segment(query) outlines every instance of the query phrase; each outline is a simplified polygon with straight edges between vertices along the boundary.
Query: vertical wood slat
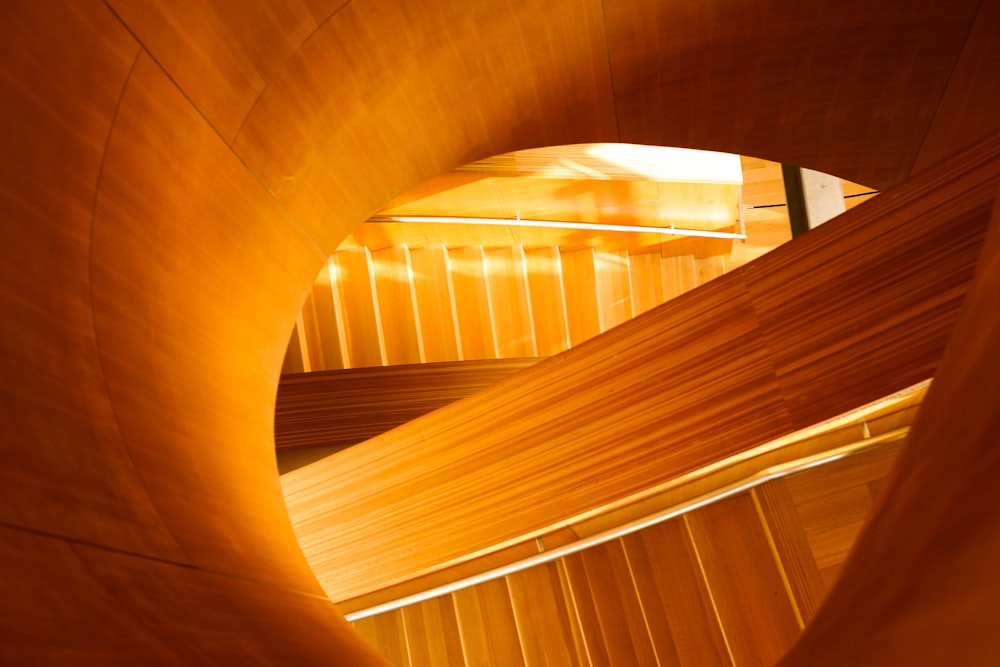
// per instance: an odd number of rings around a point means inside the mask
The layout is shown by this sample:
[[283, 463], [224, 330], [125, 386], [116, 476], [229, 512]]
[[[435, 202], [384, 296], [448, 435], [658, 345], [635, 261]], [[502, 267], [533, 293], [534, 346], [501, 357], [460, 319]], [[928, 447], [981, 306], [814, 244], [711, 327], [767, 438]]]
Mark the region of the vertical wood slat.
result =
[[791, 601], [751, 496], [745, 493], [704, 507], [685, 516], [701, 564], [722, 625], [724, 634], [736, 666], [771, 667], [794, 642], [800, 632]]
[[526, 279], [524, 251], [519, 245], [485, 250], [486, 273], [490, 299], [490, 305], [498, 358], [536, 356], [528, 287]]
[[630, 278], [630, 291], [635, 315], [639, 315], [664, 302], [666, 298], [664, 287], [663, 272], [659, 253], [629, 254]]
[[402, 608], [410, 660], [411, 667], [465, 667], [465, 661], [454, 603], [451, 595], [446, 595]]
[[714, 607], [683, 519], [674, 519], [622, 538], [630, 566], [655, 649], [662, 665], [679, 665], [683, 667], [728, 666], [732, 664]]
[[455, 299], [455, 308], [463, 358], [467, 360], [496, 358], [495, 343], [490, 317], [489, 300], [485, 270], [483, 249], [478, 246], [449, 249], [450, 270]]
[[324, 264], [306, 299], [302, 310], [302, 314], [310, 371], [317, 371], [342, 369], [344, 365], [332, 286], [328, 264]]
[[534, 335], [539, 356], [551, 356], [569, 348], [569, 337], [565, 298], [564, 298], [560, 252], [556, 247], [525, 250], [525, 257], [533, 318]]
[[697, 269], [693, 255], [662, 257], [661, 265], [665, 289], [664, 300], [669, 300], [694, 288], [697, 284]]
[[591, 247], [585, 249], [561, 253], [562, 274], [570, 343], [574, 346], [600, 333], [600, 312], [597, 306], [597, 281], [595, 261], [595, 252]]
[[615, 665], [628, 664], [657, 666], [658, 661], [621, 540], [615, 540], [566, 557], [564, 561], [573, 593], [574, 602], [580, 618], [590, 655], [594, 665]]
[[751, 491], [759, 510], [762, 521], [768, 530], [775, 553], [789, 586], [802, 628], [814, 615], [827, 590], [820, 573], [795, 506], [793, 498], [784, 479], [775, 479]]
[[300, 316], [295, 323], [292, 330], [283, 360], [282, 369], [282, 374], [301, 373], [305, 372], [306, 368], [305, 361], [306, 356], [301, 344], [302, 338], [299, 327]]
[[597, 304], [599, 311], [599, 320], [602, 332], [614, 327], [632, 318], [634, 314], [631, 293], [629, 255], [626, 250], [614, 252], [595, 252], [595, 268], [597, 295]]
[[420, 325], [421, 336], [426, 362], [439, 362], [460, 360], [454, 297], [448, 265], [448, 253], [443, 245], [421, 247], [410, 250], [413, 286]]
[[387, 365], [418, 363], [422, 362], [421, 339], [418, 333], [417, 314], [410, 275], [411, 271], [409, 251], [406, 246], [395, 246], [374, 251], [372, 255], [374, 270], [374, 278], [385, 358]]
[[357, 620], [353, 624], [356, 630], [371, 644], [393, 665], [400, 665], [405, 666], [410, 664], [409, 652], [402, 610], [396, 609], [366, 618]]
[[384, 365], [384, 354], [382, 349], [380, 327], [378, 319], [376, 295], [371, 270], [371, 255], [367, 248], [348, 248], [334, 253], [331, 265], [331, 275], [335, 274], [335, 284], [333, 288], [338, 321], [341, 325], [343, 341], [345, 367], [352, 368]]
[[572, 608], [572, 601], [564, 594], [558, 563], [545, 564], [512, 574], [506, 578], [527, 667], [572, 667], [589, 664], [586, 654], [577, 644], [576, 639], [580, 633], [578, 622]]
[[456, 591], [453, 595], [466, 664], [472, 666], [523, 667], [525, 663], [509, 590], [505, 579], [495, 579], [473, 587]]

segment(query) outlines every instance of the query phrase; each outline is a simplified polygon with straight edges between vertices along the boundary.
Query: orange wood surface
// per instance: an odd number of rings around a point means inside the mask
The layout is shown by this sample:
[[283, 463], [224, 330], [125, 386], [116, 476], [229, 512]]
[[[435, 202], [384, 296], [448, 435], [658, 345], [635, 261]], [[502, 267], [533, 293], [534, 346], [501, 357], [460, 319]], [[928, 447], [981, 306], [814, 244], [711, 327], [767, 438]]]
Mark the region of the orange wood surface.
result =
[[510, 575], [507, 580], [522, 646], [525, 663], [528, 667], [588, 664], [587, 651], [583, 643], [578, 617], [573, 608], [572, 595], [561, 573], [563, 567], [557, 563], [550, 563]]
[[371, 644], [393, 665], [410, 665], [406, 629], [403, 622], [403, 612], [398, 609], [359, 620], [353, 622], [355, 629]]
[[[996, 594], [1000, 580], [996, 567], [1000, 554], [1000, 488], [995, 482], [1000, 463], [995, 441], [1000, 419], [994, 400], [1000, 390], [1000, 312], [996, 307], [1000, 294], [1000, 207], [994, 207], [990, 236], [979, 263], [975, 279], [933, 385], [879, 506], [863, 531], [832, 592], [801, 640], [780, 665], [830, 665], [939, 664], [992, 665], [1000, 655], [1000, 641], [996, 633]], [[942, 445], [947, 453], [942, 464]]]
[[[800, 630], [782, 575], [769, 543], [768, 535], [760, 521], [750, 494], [741, 494], [706, 507], [685, 517], [698, 558], [719, 616], [720, 623], [735, 665], [751, 665], [763, 667], [771, 665], [792, 645]], [[765, 616], [758, 611], [768, 605], [773, 612]]]
[[[533, 367], [499, 387], [485, 391], [343, 453], [336, 459], [285, 475], [286, 500], [301, 542], [329, 595], [347, 598], [512, 540], [524, 539], [701, 465], [845, 411], [863, 397], [871, 401], [932, 375], [970, 279], [999, 174], [995, 157], [1000, 141], [994, 141], [867, 204], [734, 272], [690, 292], [605, 334], [599, 342], [574, 348]], [[331, 534], [366, 534], [364, 566], [344, 578]], [[922, 210], [948, 203], [952, 223]], [[325, 477], [347, 474], [352, 484], [326, 488]], [[382, 538], [387, 533], [386, 507], [392, 507], [392, 546]]]
[[458, 619], [466, 665], [491, 665], [516, 667], [525, 665], [518, 629], [506, 580], [501, 578], [490, 581], [478, 586], [457, 591], [452, 595]]
[[314, 447], [344, 447], [361, 442], [489, 386], [537, 362], [534, 358], [403, 365], [308, 373], [283, 376], [279, 385], [275, 411], [275, 443], [278, 451]]
[[[312, 279], [342, 238], [371, 213], [419, 182], [472, 160], [532, 146], [620, 140], [726, 149], [820, 169], [883, 189], [906, 180], [882, 207], [876, 200], [797, 243], [790, 267], [744, 274], [758, 312], [736, 308], [737, 328], [758, 318], [779, 379], [749, 397], [753, 412], [739, 412], [730, 393], [679, 404], [686, 418], [670, 422], [701, 444], [738, 449], [735, 432], [769, 436], [933, 371], [965, 281], [961, 257], [974, 254], [994, 176], [969, 184], [963, 170], [991, 174], [994, 76], [990, 23], [997, 3], [962, 0], [877, 7], [849, 0], [832, 15], [801, 3], [615, 3], [517, 0], [499, 5], [452, 0], [333, 2], [88, 2], [7, 2], [0, 40], [0, 155], [3, 239], [0, 249], [3, 530], [0, 658], [15, 664], [378, 664], [325, 598], [290, 529], [274, 464], [271, 422], [282, 354]], [[877, 536], [840, 580], [882, 584], [862, 615], [850, 589], [821, 611], [796, 660], [803, 664], [864, 664], [826, 650], [867, 651], [871, 664], [996, 663], [994, 620], [996, 541], [991, 440], [978, 427], [996, 413], [989, 352], [976, 333], [994, 317], [990, 294], [976, 325], [961, 329], [953, 386], [937, 400], [962, 420], [928, 417], [927, 434], [914, 438], [911, 473]], [[494, 490], [475, 482], [456, 495], [458, 466], [424, 476], [419, 489], [400, 484], [422, 521], [334, 531], [330, 561], [361, 571], [399, 558], [381, 547], [382, 536], [395, 534], [421, 556], [400, 569], [420, 569], [508, 538], [467, 499], [479, 497], [510, 519], [508, 536], [643, 487], [670, 465], [655, 447], [636, 459], [607, 444], [605, 427], [649, 414], [645, 406], [622, 410], [613, 395], [635, 394], [609, 358], [625, 349], [610, 339], [552, 364], [580, 381], [563, 387], [542, 372], [506, 386], [500, 429], [465, 414], [463, 436], [510, 436], [543, 404], [548, 415], [536, 434], [580, 463], [562, 470], [573, 485]], [[879, 252], [913, 300], [873, 326], [924, 341], [920, 352], [862, 365], [892, 348], [878, 336], [842, 333], [843, 355], [826, 347], [838, 318], [861, 332], [877, 310], [858, 281], [844, 277], [810, 300], [824, 304], [800, 330], [813, 344], [782, 340], [786, 304], [762, 297], [780, 272], [788, 303], [804, 298], [794, 267], [827, 275], [807, 260], [842, 233], [857, 241], [861, 259], [904, 236], [901, 253]], [[365, 474], [389, 486], [438, 464], [427, 450], [420, 465], [399, 457], [399, 470], [360, 469], [345, 458], [334, 476], [370, 490], [381, 511], [367, 518], [393, 516]], [[558, 470], [538, 450], [515, 455], [507, 448], [491, 457], [464, 451], [466, 468], [503, 483], [500, 468]], [[609, 406], [605, 422], [585, 425], [595, 452], [571, 451], [562, 414], [577, 415], [596, 404]], [[648, 331], [626, 345], [640, 358], [656, 357], [685, 334]], [[960, 160], [907, 180], [926, 143], [927, 161], [976, 143]], [[423, 502], [433, 499], [460, 511], [443, 540]], [[940, 249], [938, 296], [920, 296], [938, 273], [920, 270], [923, 243]], [[940, 495], [911, 490], [933, 487], [947, 455], [951, 482]], [[901, 222], [891, 235], [865, 234], [879, 225], [875, 211]], [[669, 429], [644, 421], [637, 429], [668, 440]], [[508, 510], [511, 496], [539, 510], [522, 515]], [[944, 236], [914, 237], [932, 218]], [[719, 413], [734, 414], [733, 431], [716, 430]], [[703, 290], [679, 307], [712, 297], [722, 287]], [[397, 445], [383, 443], [382, 459], [396, 460]], [[765, 400], [782, 395], [792, 417]], [[915, 572], [933, 583], [910, 592]], [[937, 609], [933, 634], [919, 623]], [[991, 390], [963, 393], [965, 380]], [[950, 436], [968, 447], [939, 448]], [[747, 422], [767, 413], [771, 428]], [[577, 474], [596, 462], [596, 478]], [[347, 492], [344, 505], [365, 512]]]
[[[419, 324], [415, 296], [412, 289], [410, 256], [408, 248], [402, 246], [378, 250], [372, 253], [372, 268], [381, 326], [381, 337], [387, 365], [422, 363], [422, 355], [422, 337], [418, 334]], [[346, 308], [350, 308], [352, 304], [346, 304]]]
[[465, 663], [462, 644], [454, 602], [450, 595], [426, 601], [403, 609], [403, 616], [406, 629], [410, 663], [411, 667], [463, 667]]
[[[380, 310], [372, 270], [372, 255], [365, 247], [338, 253], [331, 258], [331, 268], [337, 279], [333, 287], [336, 311], [339, 317], [339, 324], [344, 340], [345, 368], [381, 366], [385, 357], [382, 347], [383, 330], [379, 317]], [[364, 285], [366, 289], [343, 289], [348, 284]]]
[[448, 269], [448, 257], [446, 249], [441, 245], [410, 249], [411, 264], [413, 272], [412, 281], [416, 305], [419, 316], [425, 361], [429, 363], [460, 360], [457, 333], [457, 323], [451, 278]]
[[732, 664], [712, 598], [705, 581], [699, 561], [683, 519], [675, 519], [622, 538], [638, 594], [648, 623], [649, 633], [661, 664], [676, 664], [686, 667]]

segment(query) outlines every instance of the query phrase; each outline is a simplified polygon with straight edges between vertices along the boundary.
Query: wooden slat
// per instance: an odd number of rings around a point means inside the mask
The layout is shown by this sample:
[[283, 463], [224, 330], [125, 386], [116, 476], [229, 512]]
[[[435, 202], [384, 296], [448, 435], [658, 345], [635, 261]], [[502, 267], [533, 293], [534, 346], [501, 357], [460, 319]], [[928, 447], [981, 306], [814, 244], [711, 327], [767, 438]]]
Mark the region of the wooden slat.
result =
[[614, 253], [595, 253], [595, 265], [597, 300], [601, 330], [605, 331], [634, 317], [629, 269], [629, 255], [625, 250]]
[[695, 667], [732, 664], [709, 591], [706, 586], [698, 560], [683, 520], [679, 519], [662, 523], [622, 538], [653, 644], [661, 665], [680, 665], [684, 667]]
[[334, 370], [344, 368], [340, 339], [339, 327], [328, 265], [324, 265], [306, 298], [302, 313], [310, 371]]
[[630, 291], [633, 307], [636, 315], [641, 314], [654, 307], [663, 303], [666, 297], [664, 292], [663, 275], [661, 268], [661, 258], [659, 253], [645, 253], [639, 254], [631, 253], [629, 257], [630, 269]]
[[528, 357], [537, 355], [532, 322], [532, 304], [529, 299], [524, 252], [520, 245], [504, 248], [485, 250], [486, 271], [490, 297], [491, 319], [495, 327], [496, 347], [499, 358]]
[[457, 324], [451, 275], [448, 269], [448, 252], [442, 245], [410, 249], [410, 257], [413, 273], [412, 279], [424, 351], [425, 361], [429, 363], [460, 360]]
[[312, 447], [344, 447], [361, 442], [476, 392], [536, 363], [537, 359], [506, 359], [364, 368], [283, 376], [279, 385], [275, 416], [275, 443], [279, 451]]
[[561, 252], [561, 267], [570, 343], [573, 347], [601, 333], [600, 314], [597, 303], [597, 282], [594, 249]]
[[340, 250], [331, 258], [331, 269], [336, 281], [333, 286], [338, 320], [341, 324], [344, 340], [344, 361], [347, 368], [383, 366], [385, 357], [381, 341], [381, 326], [378, 320], [378, 304], [371, 268], [372, 257], [366, 248]]
[[509, 575], [507, 580], [522, 646], [525, 664], [529, 667], [566, 667], [589, 664], [586, 653], [581, 651], [576, 639], [580, 632], [576, 618], [572, 610], [572, 600], [563, 592], [558, 563], [550, 563]]
[[404, 621], [410, 662], [411, 667], [465, 667], [465, 661], [454, 603], [450, 594], [403, 608], [402, 613]]
[[524, 667], [525, 663], [509, 591], [505, 580], [501, 578], [455, 592], [453, 596], [467, 665]]
[[478, 246], [449, 249], [450, 268], [462, 351], [462, 358], [468, 360], [497, 358], [491, 315], [490, 303], [485, 271], [483, 249]]
[[402, 611], [398, 609], [354, 621], [353, 625], [360, 635], [373, 646], [393, 665], [409, 665], [409, 652], [403, 618]]
[[781, 573], [774, 559], [768, 538], [750, 495], [745, 493], [705, 507], [685, 516], [707, 583], [721, 622], [722, 630], [735, 665], [768, 667], [784, 654], [798, 636], [800, 629]]
[[657, 658], [622, 543], [615, 540], [566, 557], [564, 561], [573, 593], [574, 604], [580, 619], [592, 665], [612, 665], [629, 664], [654, 666], [658, 664]]
[[771, 541], [771, 545], [791, 592], [792, 599], [801, 628], [811, 620], [827, 590], [792, 497], [784, 479], [777, 479], [755, 489], [752, 493]]
[[552, 248], [525, 251], [525, 258], [528, 269], [528, 284], [532, 302], [534, 333], [539, 355], [552, 355], [563, 351], [570, 346], [559, 248]]
[[397, 246], [372, 252], [372, 268], [377, 296], [378, 316], [381, 326], [382, 345], [385, 352], [385, 363], [389, 365], [422, 363], [422, 339], [418, 332], [418, 319], [410, 275], [411, 271], [409, 253], [405, 246]]

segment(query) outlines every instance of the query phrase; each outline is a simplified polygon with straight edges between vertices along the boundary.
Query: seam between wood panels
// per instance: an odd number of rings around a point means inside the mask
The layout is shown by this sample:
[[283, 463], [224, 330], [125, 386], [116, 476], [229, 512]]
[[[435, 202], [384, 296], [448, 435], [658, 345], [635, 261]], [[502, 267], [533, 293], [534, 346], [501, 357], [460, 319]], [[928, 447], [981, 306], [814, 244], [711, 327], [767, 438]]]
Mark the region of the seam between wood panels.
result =
[[564, 597], [568, 594], [570, 603], [572, 604], [572, 612], [576, 622], [576, 627], [579, 631], [580, 643], [582, 644], [588, 665], [592, 667], [594, 663], [591, 656], [586, 634], [579, 611], [579, 606], [576, 600], [576, 595], [569, 577], [568, 571], [565, 564], [565, 559], [561, 558], [556, 562], [557, 574]]
[[710, 583], [690, 525], [689, 514], [684, 514], [682, 517], [686, 532], [700, 572], [702, 576], [702, 581], [708, 594], [714, 615], [729, 658], [730, 665], [736, 665], [728, 637], [713, 593], [712, 592]]
[[769, 547], [785, 589], [786, 595], [790, 603], [800, 630], [804, 629], [805, 625], [796, 595], [795, 595], [782, 558], [780, 554], [766, 515], [757, 493], [757, 488], [749, 490], [757, 514], [765, 534]]
[[919, 161], [939, 114], [944, 100], [947, 95], [959, 64], [969, 47], [969, 43], [973, 35], [973, 30], [982, 11], [985, 0], [981, 0], [970, 22], [960, 49], [953, 63], [945, 83], [941, 90], [941, 94], [935, 106], [934, 112], [931, 116], [923, 136], [917, 146], [913, 157], [905, 173], [907, 178], [912, 177], [916, 165]]
[[510, 586], [510, 577], [506, 575], [503, 579], [507, 596], [511, 606], [511, 611], [513, 618], [520, 648], [523, 665], [528, 666], [527, 652], [526, 652], [521, 624], [519, 620], [516, 606], [514, 602], [514, 598]]
[[461, 615], [459, 612], [457, 599], [454, 591], [448, 595], [451, 602], [452, 609], [455, 616], [457, 631], [464, 664], [470, 666], [469, 653], [467, 649], [462, 626]]
[[137, 52], [126, 76], [112, 115], [98, 168], [91, 207], [87, 257], [87, 290], [90, 322], [94, 339], [94, 349], [105, 397], [113, 419], [116, 432], [121, 444], [120, 448], [130, 464], [137, 482], [143, 490], [159, 524], [169, 537], [170, 541], [186, 560], [185, 566], [194, 566], [194, 560], [178, 539], [163, 516], [134, 457], [120, 419], [109, 381], [102, 348], [95, 305], [94, 272], [94, 249], [97, 223], [98, 205], [101, 194], [108, 151], [116, 128], [121, 107], [133, 78], [135, 70], [145, 50], [136, 38]]
[[190, 106], [194, 112], [219, 139], [229, 152], [239, 163], [247, 173], [258, 185], [266, 195], [272, 201], [307, 242], [324, 258], [328, 255], [284, 204], [249, 164], [234, 150], [232, 145], [194, 102], [180, 84], [149, 50], [138, 36], [110, 4], [109, 0], [102, 0], [105, 6], [132, 37], [140, 47], [141, 53], [145, 53], [152, 61], [158, 69]]
[[642, 614], [645, 630], [658, 667], [664, 665], [657, 649], [656, 643], [652, 641], [653, 634], [649, 625], [648, 614], [639, 591], [639, 589], [629, 555], [629, 551], [621, 537], [616, 541], [620, 544], [626, 563], [627, 568], [634, 592]]

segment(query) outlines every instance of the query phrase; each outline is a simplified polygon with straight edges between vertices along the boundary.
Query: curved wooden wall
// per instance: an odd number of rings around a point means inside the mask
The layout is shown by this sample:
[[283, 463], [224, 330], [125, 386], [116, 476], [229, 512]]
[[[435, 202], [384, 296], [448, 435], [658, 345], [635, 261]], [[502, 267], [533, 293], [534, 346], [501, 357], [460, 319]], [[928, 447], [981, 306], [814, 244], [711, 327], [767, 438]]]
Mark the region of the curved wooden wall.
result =
[[14, 664], [365, 664], [378, 662], [323, 596], [296, 543], [282, 503], [272, 451], [272, 408], [283, 348], [303, 295], [328, 251], [358, 222], [401, 191], [462, 162], [528, 146], [586, 141], [623, 140], [731, 150], [809, 166], [882, 188], [906, 178], [918, 158], [927, 165], [997, 128], [997, 119], [985, 112], [977, 125], [960, 122], [966, 109], [986, 109], [997, 94], [994, 2], [841, 3], [828, 14], [791, 0], [771, 4], [535, 1], [506, 3], [284, 0], [251, 4], [221, 0], [15, 0], [6, 4], [0, 49], [0, 118], [3, 215], [0, 272], [0, 414], [3, 437], [0, 495], [0, 656]]

